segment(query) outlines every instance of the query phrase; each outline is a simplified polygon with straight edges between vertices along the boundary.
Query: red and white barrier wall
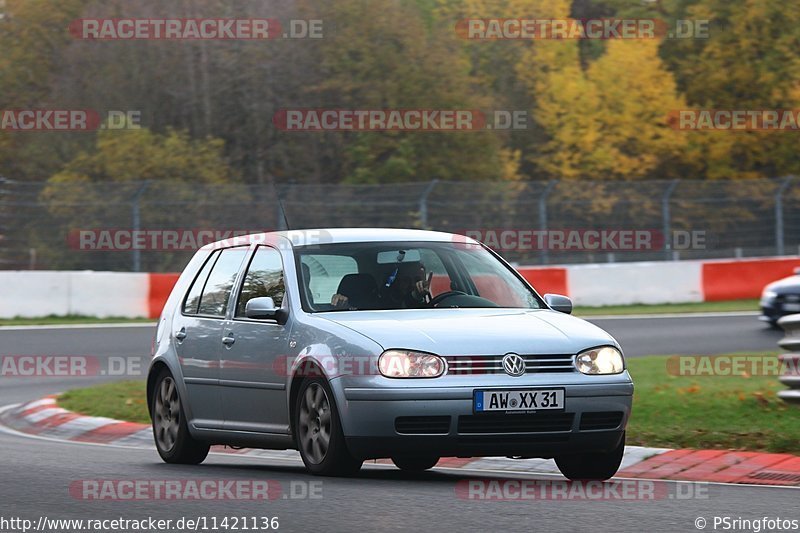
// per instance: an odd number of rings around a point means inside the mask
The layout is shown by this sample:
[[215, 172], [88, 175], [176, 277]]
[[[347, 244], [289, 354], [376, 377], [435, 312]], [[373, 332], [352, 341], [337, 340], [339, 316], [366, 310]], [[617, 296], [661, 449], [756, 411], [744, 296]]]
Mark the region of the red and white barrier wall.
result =
[[145, 273], [128, 273], [85, 271], [0, 271], [0, 318], [78, 315], [105, 317], [151, 317], [147, 296], [150, 288], [150, 275]]
[[[541, 293], [555, 293], [569, 295], [577, 306], [589, 306], [699, 302], [758, 298], [764, 286], [772, 281], [791, 275], [795, 267], [800, 267], [800, 257], [730, 260], [614, 263], [543, 267], [520, 267], [519, 271]], [[0, 318], [81, 315], [104, 317], [144, 317], [157, 318], [179, 274], [161, 274], [76, 271], [0, 271]]]
[[518, 269], [541, 294], [550, 292], [570, 296], [575, 304], [581, 306], [593, 306], [701, 302], [759, 298], [765, 285], [773, 281], [792, 275], [795, 268], [800, 266], [800, 257], [661, 262], [641, 262], [574, 265], [558, 267], [522, 267]]

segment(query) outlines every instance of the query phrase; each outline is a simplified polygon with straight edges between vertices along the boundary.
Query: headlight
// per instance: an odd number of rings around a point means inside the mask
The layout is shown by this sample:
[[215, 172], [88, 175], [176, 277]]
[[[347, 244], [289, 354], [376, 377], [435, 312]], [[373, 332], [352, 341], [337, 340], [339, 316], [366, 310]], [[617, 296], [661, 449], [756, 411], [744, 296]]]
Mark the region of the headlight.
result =
[[441, 357], [431, 354], [402, 350], [388, 350], [380, 356], [378, 363], [380, 372], [383, 376], [391, 378], [432, 378], [440, 376], [445, 372], [445, 362]]
[[777, 292], [770, 290], [764, 290], [761, 297], [764, 300], [771, 300], [776, 298], [777, 296]]
[[616, 348], [609, 346], [605, 346], [585, 351], [578, 354], [575, 360], [575, 366], [581, 373], [593, 375], [614, 374], [621, 373], [624, 369], [624, 360], [622, 355]]

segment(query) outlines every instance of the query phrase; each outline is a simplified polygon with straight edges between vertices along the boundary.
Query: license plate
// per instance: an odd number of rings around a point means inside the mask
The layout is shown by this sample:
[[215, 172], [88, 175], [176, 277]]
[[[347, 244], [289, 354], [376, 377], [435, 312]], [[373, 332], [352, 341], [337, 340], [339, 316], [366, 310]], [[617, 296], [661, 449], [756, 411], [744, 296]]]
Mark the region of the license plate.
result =
[[800, 312], [800, 303], [784, 303], [783, 308], [786, 311], [796, 311]]
[[519, 389], [515, 390], [474, 390], [474, 412], [504, 412], [523, 411], [556, 410], [564, 409], [565, 399], [565, 389]]

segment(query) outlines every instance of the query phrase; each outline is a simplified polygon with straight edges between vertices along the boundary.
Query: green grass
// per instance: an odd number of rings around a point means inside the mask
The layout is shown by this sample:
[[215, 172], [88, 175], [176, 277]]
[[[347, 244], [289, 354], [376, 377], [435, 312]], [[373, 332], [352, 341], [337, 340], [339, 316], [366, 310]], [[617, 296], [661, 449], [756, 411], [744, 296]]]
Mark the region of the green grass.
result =
[[670, 375], [666, 369], [667, 358], [663, 357], [629, 358], [628, 365], [635, 384], [633, 410], [628, 431], [628, 444], [659, 447], [679, 448], [728, 449], [770, 452], [786, 452], [800, 454], [800, 409], [788, 405], [776, 397], [776, 393], [784, 388], [775, 376], [700, 376], [690, 377]]
[[575, 307], [573, 314], [579, 316], [630, 314], [682, 313], [722, 312], [741, 311], [759, 311], [759, 301], [754, 299], [728, 301], [673, 304], [645, 305], [627, 305], [592, 307]]
[[[800, 455], [800, 409], [786, 404], [777, 398], [776, 393], [784, 388], [774, 376], [752, 377], [748, 375], [704, 377], [685, 377], [672, 375], [666, 370], [667, 356], [628, 359], [629, 370], [635, 381], [635, 393], [632, 416], [628, 428], [628, 444], [654, 447], [745, 450], [768, 452], [788, 452]], [[143, 381], [125, 381], [70, 391], [59, 398], [59, 404], [66, 409], [92, 416], [102, 416], [135, 422], [149, 423], [145, 397], [145, 386]]]
[[146, 401], [145, 381], [122, 381], [68, 391], [58, 398], [58, 404], [65, 409], [85, 415], [107, 417], [120, 420], [150, 424]]
[[31, 318], [18, 317], [7, 319], [0, 319], [0, 326], [37, 325], [85, 324], [106, 323], [142, 323], [153, 322], [153, 319], [145, 318], [134, 318], [114, 317], [100, 318], [81, 315], [70, 315], [62, 316], [50, 315], [45, 317]]

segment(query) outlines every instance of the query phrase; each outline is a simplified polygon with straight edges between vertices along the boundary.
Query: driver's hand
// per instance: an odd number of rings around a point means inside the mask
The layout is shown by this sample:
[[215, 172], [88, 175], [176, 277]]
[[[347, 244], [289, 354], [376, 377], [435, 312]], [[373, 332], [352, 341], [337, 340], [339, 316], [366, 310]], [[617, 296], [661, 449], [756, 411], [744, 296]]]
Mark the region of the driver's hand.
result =
[[338, 307], [345, 307], [348, 303], [348, 297], [337, 293], [333, 295], [331, 301], [331, 305]]
[[424, 295], [424, 294], [429, 292], [430, 287], [429, 286], [430, 284], [425, 280], [421, 280], [415, 283], [415, 289], [417, 293], [417, 294]]
[[427, 282], [427, 280], [420, 280], [415, 283], [413, 293], [413, 297], [418, 300], [423, 299], [427, 305], [431, 298], [430, 287], [430, 283]]

